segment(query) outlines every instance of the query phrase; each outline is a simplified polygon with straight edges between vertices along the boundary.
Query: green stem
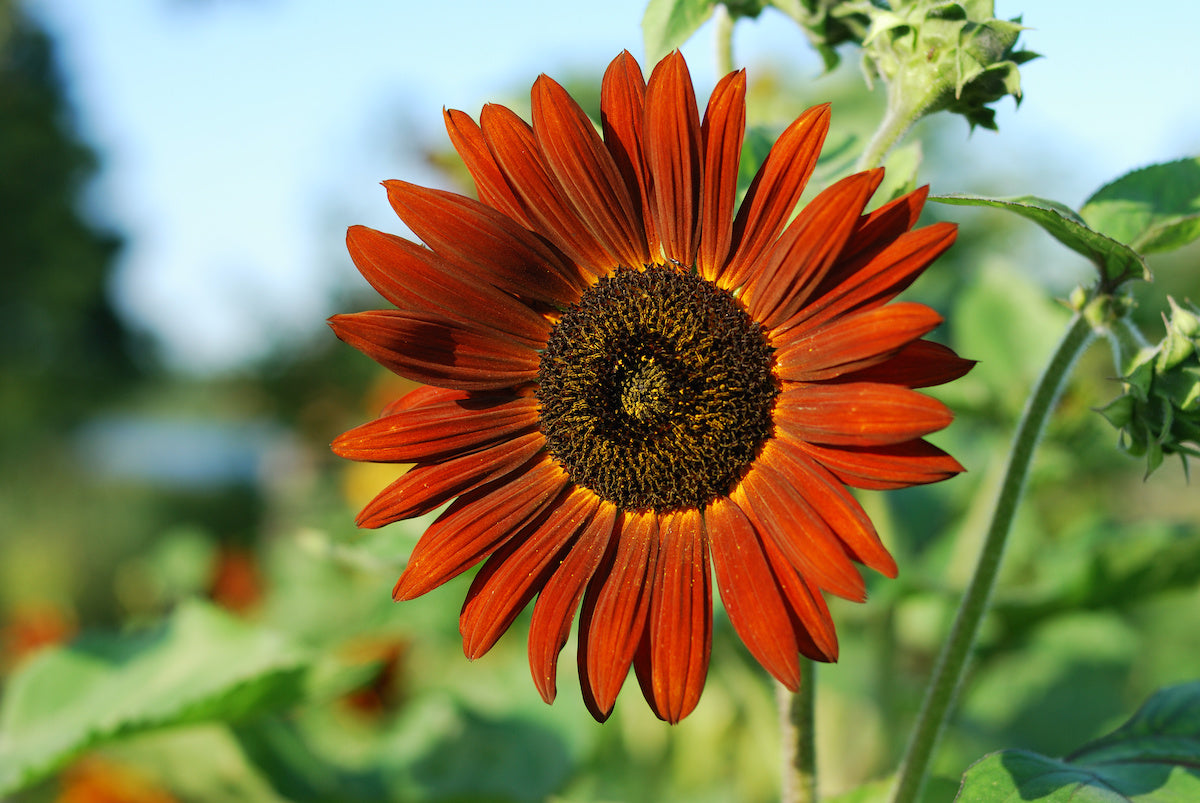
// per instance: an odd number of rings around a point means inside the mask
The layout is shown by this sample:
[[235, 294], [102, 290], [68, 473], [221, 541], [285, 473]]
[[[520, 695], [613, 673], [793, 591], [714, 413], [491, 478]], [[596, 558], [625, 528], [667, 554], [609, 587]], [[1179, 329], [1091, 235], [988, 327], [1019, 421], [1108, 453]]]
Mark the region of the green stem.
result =
[[715, 59], [718, 78], [733, 72], [733, 51], [732, 44], [734, 24], [734, 20], [727, 7], [723, 4], [718, 3], [714, 11], [715, 41]]
[[1083, 314], [1076, 314], [1036, 385], [1019, 422], [993, 516], [982, 547], [975, 572], [966, 590], [950, 635], [940, 655], [893, 791], [892, 803], [910, 803], [918, 799], [927, 776], [929, 763], [949, 714], [990, 599], [1010, 529], [1031, 464], [1034, 451], [1057, 399], [1069, 376], [1072, 366], [1094, 337], [1093, 328]]
[[855, 168], [856, 172], [867, 170], [881, 165], [885, 157], [892, 147], [918, 119], [919, 114], [906, 114], [894, 108], [890, 105], [879, 127], [860, 156]]
[[800, 690], [793, 694], [781, 684], [777, 684], [777, 700], [779, 708], [784, 759], [781, 803], [814, 803], [818, 800], [814, 719], [815, 709], [815, 663], [802, 657], [802, 677]]
[[1114, 364], [1118, 373], [1123, 376], [1133, 369], [1134, 362], [1143, 349], [1149, 348], [1150, 344], [1142, 333], [1128, 316], [1120, 316], [1112, 323], [1108, 331], [1109, 339], [1113, 350]]

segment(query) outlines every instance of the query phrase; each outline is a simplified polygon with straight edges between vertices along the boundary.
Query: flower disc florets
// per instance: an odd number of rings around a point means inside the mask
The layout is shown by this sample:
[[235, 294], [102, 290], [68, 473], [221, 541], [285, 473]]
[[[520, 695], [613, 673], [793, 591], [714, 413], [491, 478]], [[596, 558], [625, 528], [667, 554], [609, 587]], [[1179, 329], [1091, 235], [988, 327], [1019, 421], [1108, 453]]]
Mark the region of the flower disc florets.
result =
[[681, 268], [655, 265], [642, 270], [621, 269], [598, 282], [560, 318], [543, 353], [539, 373], [540, 426], [547, 439], [549, 451], [575, 481], [626, 510], [701, 508], [729, 490], [771, 431], [770, 409], [778, 390], [772, 371], [772, 351], [761, 328], [729, 293]]

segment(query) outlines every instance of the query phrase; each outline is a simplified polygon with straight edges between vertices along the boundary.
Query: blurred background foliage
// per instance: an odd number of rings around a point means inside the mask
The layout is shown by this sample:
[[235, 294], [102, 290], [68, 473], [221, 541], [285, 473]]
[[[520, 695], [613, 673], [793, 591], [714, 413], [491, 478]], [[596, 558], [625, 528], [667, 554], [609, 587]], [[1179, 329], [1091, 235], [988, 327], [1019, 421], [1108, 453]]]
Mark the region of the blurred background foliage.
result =
[[[0, 786], [17, 801], [455, 801], [478, 800], [768, 801], [778, 796], [778, 733], [772, 688], [718, 609], [710, 680], [697, 712], [672, 729], [651, 718], [631, 682], [608, 725], [593, 724], [575, 689], [571, 643], [564, 652], [558, 702], [545, 707], [527, 677], [523, 618], [488, 656], [471, 664], [460, 655], [456, 611], [470, 577], [401, 606], [388, 593], [425, 521], [360, 533], [352, 529], [354, 511], [401, 469], [336, 462], [326, 448], [333, 435], [376, 413], [404, 385], [319, 330], [236, 372], [203, 377], [177, 372], [115, 313], [109, 283], [123, 237], [90, 221], [81, 202], [101, 157], [79, 138], [52, 40], [11, 2], [0, 3], [0, 228], [5, 336], [0, 344], [0, 683], [4, 684]], [[1116, 452], [1114, 432], [1093, 410], [1118, 393], [1110, 357], [1099, 343], [1085, 357], [1041, 448], [979, 658], [939, 758], [929, 800], [950, 800], [965, 767], [988, 751], [1016, 746], [1059, 755], [1119, 724], [1155, 688], [1196, 677], [1200, 645], [1200, 501], [1175, 463], [1144, 484], [1141, 464]], [[961, 222], [960, 242], [910, 293], [946, 315], [939, 336], [980, 364], [967, 378], [937, 391], [959, 414], [939, 440], [970, 472], [939, 486], [862, 497], [902, 568], [898, 581], [872, 582], [867, 605], [833, 604], [842, 644], [840, 664], [819, 668], [818, 723], [821, 784], [832, 795], [885, 775], [897, 762], [933, 661], [973, 564], [1015, 419], [1068, 314], [1060, 299], [1090, 268], [1027, 224], [995, 213], [933, 207], [927, 213]], [[838, 113], [816, 184], [848, 169], [881, 108], [851, 68], [801, 84], [767, 65], [751, 71], [748, 169], [785, 123], [809, 104], [831, 99]], [[963, 124], [933, 120], [914, 133], [924, 146], [920, 178], [944, 191], [986, 192], [998, 176], [955, 157]], [[1157, 282], [1137, 288], [1151, 339], [1165, 294], [1200, 298], [1196, 246], [1151, 261]], [[421, 157], [469, 193], [465, 174], [445, 142], [408, 141]], [[598, 107], [598, 73], [564, 81], [591, 113]], [[363, 287], [336, 301], [345, 311], [375, 306]], [[1034, 153], [1025, 164], [1003, 166], [1004, 176], [1043, 168]], [[523, 85], [504, 101], [526, 115]]]

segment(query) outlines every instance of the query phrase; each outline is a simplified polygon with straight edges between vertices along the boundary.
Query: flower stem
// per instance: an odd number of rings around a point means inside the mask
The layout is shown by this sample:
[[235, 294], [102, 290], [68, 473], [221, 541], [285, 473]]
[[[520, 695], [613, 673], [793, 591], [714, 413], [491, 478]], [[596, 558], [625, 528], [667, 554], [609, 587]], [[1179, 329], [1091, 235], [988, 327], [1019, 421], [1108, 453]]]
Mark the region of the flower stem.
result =
[[1121, 316], [1115, 320], [1108, 330], [1108, 336], [1113, 350], [1114, 366], [1119, 375], [1123, 376], [1132, 370], [1136, 359], [1143, 350], [1151, 346], [1143, 334], [1128, 316]]
[[805, 658], [801, 658], [802, 678], [800, 689], [793, 694], [781, 684], [777, 684], [777, 699], [779, 707], [784, 760], [781, 800], [785, 803], [814, 803], [818, 800], [815, 752], [815, 663]]
[[1047, 421], [1076, 361], [1093, 339], [1094, 331], [1084, 314], [1076, 313], [1037, 383], [1019, 422], [991, 522], [985, 538], [974, 574], [966, 590], [949, 637], [941, 652], [893, 791], [892, 803], [911, 803], [918, 799], [927, 776], [929, 763], [949, 714], [990, 599], [1010, 529], [1032, 461], [1033, 454]]
[[880, 166], [893, 145], [901, 138], [916, 121], [918, 115], [898, 113], [889, 103], [889, 107], [879, 127], [857, 161], [855, 171], [863, 171]]
[[716, 74], [720, 78], [734, 71], [732, 43], [734, 26], [734, 19], [726, 6], [719, 2], [714, 9], [714, 26]]

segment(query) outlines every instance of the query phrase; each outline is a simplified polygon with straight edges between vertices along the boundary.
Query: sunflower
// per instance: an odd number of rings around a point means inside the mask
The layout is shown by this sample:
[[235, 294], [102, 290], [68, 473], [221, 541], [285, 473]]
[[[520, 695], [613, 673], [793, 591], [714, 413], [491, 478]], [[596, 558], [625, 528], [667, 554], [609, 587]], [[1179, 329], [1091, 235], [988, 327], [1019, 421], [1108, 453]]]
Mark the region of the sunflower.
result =
[[532, 600], [528, 657], [535, 685], [547, 703], [556, 695], [556, 664], [578, 610], [578, 672], [584, 701], [596, 720], [607, 719], [631, 666], [655, 715], [675, 723], [696, 707], [711, 653], [714, 581], [733, 627], [761, 665], [791, 690], [800, 686], [800, 656], [835, 661], [838, 641], [823, 595], [866, 599], [858, 563], [894, 578], [897, 566], [848, 488], [890, 489], [944, 480], [963, 469], [952, 457], [922, 439], [953, 419], [946, 406], [914, 390], [960, 377], [972, 364], [925, 337], [942, 319], [926, 305], [892, 300], [955, 240], [955, 226], [941, 222], [913, 230], [927, 193], [920, 189], [866, 213], [883, 170], [861, 172], [830, 185], [791, 219], [828, 131], [829, 106], [809, 108], [779, 136], [738, 206], [735, 197], [745, 122], [745, 74], [736, 71], [717, 83], [701, 120], [687, 64], [677, 51], [658, 63], [648, 81], [627, 51], [613, 61], [602, 78], [601, 133], [561, 85], [543, 74], [532, 87], [532, 126], [504, 106], [486, 105], [477, 123], [459, 110], [444, 112], [450, 138], [474, 179], [479, 200], [394, 180], [384, 183], [390, 203], [421, 244], [360, 226], [348, 230], [348, 250], [357, 268], [394, 309], [335, 316], [329, 321], [337, 336], [402, 377], [424, 384], [390, 404], [379, 418], [337, 437], [333, 451], [347, 459], [415, 464], [362, 510], [357, 524], [374, 528], [446, 507], [421, 537], [393, 593], [398, 601], [422, 595], [480, 563], [459, 618], [465, 653], [473, 659], [487, 652]]

